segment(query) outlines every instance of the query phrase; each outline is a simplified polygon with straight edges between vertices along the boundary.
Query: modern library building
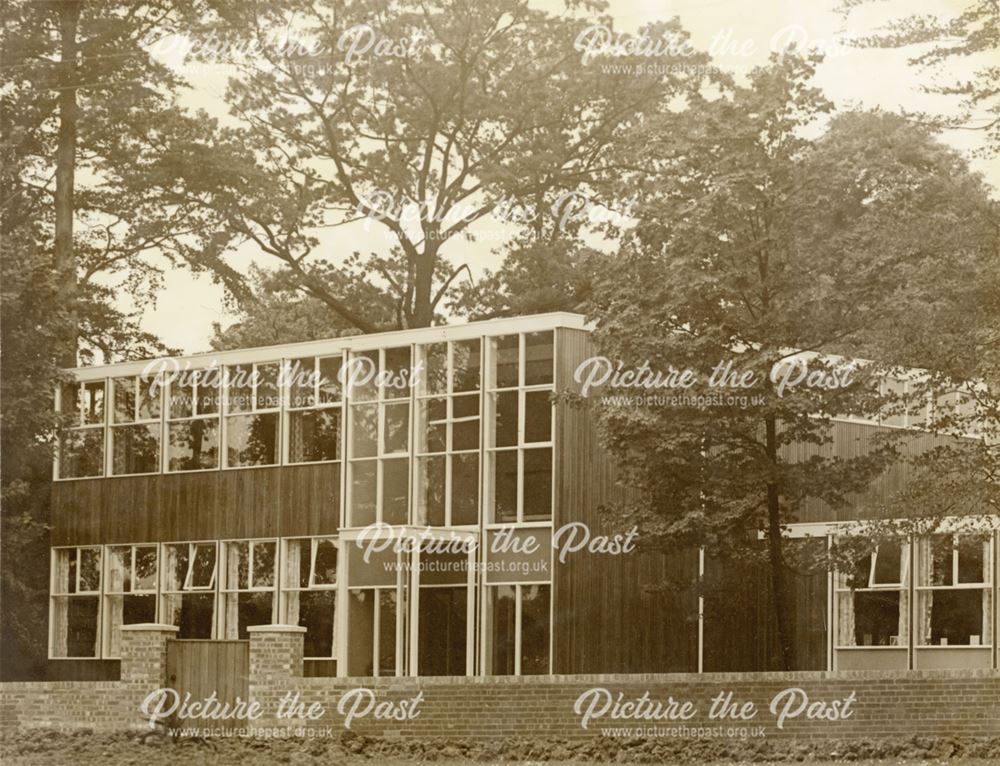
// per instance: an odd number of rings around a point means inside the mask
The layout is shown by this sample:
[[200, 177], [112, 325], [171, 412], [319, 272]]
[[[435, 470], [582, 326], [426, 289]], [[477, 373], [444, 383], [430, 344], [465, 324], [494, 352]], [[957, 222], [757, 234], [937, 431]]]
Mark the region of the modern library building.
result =
[[[780, 657], [766, 571], [719, 561], [710, 549], [609, 553], [600, 538], [618, 533], [601, 509], [623, 495], [614, 463], [601, 447], [593, 413], [552, 394], [580, 389], [573, 372], [596, 352], [582, 315], [554, 313], [71, 370], [75, 381], [59, 387], [55, 405], [71, 423], [60, 441], [53, 481], [49, 657], [79, 677], [111, 677], [117, 670], [123, 624], [156, 622], [179, 626], [178, 639], [245, 639], [250, 625], [285, 624], [304, 626], [305, 673], [317, 676], [503, 675], [777, 670]], [[791, 586], [795, 641], [800, 670], [997, 668], [997, 519], [983, 518], [876, 547], [852, 570], [794, 577]], [[897, 466], [873, 483], [871, 496], [844, 510], [808, 506], [787, 533], [821, 551], [858, 521], [878, 516], [879, 499], [903, 485], [906, 470]], [[921, 441], [919, 412], [888, 420], [835, 422], [833, 451], [847, 455], [865, 449], [880, 428], [910, 428]]]

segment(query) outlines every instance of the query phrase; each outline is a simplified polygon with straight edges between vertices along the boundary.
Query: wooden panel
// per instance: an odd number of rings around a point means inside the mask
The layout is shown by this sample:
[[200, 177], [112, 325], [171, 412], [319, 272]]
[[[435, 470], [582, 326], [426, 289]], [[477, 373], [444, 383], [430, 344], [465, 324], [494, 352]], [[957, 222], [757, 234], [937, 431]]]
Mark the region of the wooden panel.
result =
[[52, 492], [52, 545], [162, 542], [207, 539], [233, 539], [337, 533], [339, 525], [340, 464], [318, 464], [305, 466], [279, 467], [54, 482]]
[[[661, 552], [636, 552], [615, 556], [582, 552], [571, 554], [565, 563], [556, 562], [553, 592], [555, 623], [553, 667], [555, 673], [695, 671], [697, 664], [697, 555], [695, 551]], [[559, 402], [556, 411], [555, 528], [570, 522], [584, 522], [594, 535], [620, 531], [601, 511], [602, 506], [627, 499], [612, 461], [600, 445], [596, 425], [588, 411]], [[594, 353], [588, 332], [561, 328], [557, 333], [556, 390], [578, 391], [572, 375], [578, 363]]]
[[169, 687], [175, 689], [183, 699], [188, 692], [193, 700], [206, 699], [214, 693], [221, 703], [235, 703], [238, 697], [244, 701], [248, 700], [249, 676], [249, 641], [221, 640], [223, 641], [174, 639], [167, 641], [167, 682]]

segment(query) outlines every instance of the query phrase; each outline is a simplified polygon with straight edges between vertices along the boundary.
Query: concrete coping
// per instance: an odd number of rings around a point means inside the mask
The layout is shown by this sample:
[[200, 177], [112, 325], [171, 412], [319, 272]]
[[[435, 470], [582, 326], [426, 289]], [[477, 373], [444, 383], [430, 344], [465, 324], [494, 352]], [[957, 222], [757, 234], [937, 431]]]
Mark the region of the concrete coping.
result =
[[171, 632], [175, 633], [179, 631], [179, 627], [171, 624], [145, 623], [132, 624], [120, 625], [121, 631], [150, 632]]
[[247, 628], [247, 633], [306, 633], [306, 628], [301, 626], [293, 625], [286, 625], [279, 624], [275, 625], [267, 625], [251, 626]]

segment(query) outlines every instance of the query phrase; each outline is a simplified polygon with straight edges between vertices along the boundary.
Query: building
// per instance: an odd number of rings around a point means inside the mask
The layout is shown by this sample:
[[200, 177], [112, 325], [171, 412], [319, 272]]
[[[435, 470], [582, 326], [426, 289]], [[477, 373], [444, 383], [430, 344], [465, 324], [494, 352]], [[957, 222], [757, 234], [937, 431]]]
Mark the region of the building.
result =
[[[244, 639], [249, 626], [273, 623], [304, 625], [308, 675], [384, 676], [767, 670], [778, 656], [765, 572], [730, 571], [707, 550], [617, 555], [585, 548], [561, 559], [550, 543], [568, 523], [581, 522], [592, 536], [610, 534], [599, 508], [619, 495], [614, 465], [601, 450], [591, 417], [551, 394], [578, 386], [572, 374], [594, 351], [582, 316], [557, 313], [191, 356], [156, 364], [139, 362], [75, 369], [76, 382], [57, 391], [57, 407], [74, 418], [54, 465], [50, 657], [77, 678], [114, 675], [122, 624], [159, 622], [178, 625], [180, 638]], [[794, 581], [796, 640], [802, 669], [997, 667], [997, 531], [983, 518], [977, 535], [935, 534], [871, 551], [856, 572], [806, 577]], [[847, 514], [812, 507], [790, 532], [821, 547], [871, 510], [861, 503]], [[913, 413], [893, 422], [838, 421], [834, 449], [861, 449], [879, 428], [920, 428]], [[888, 492], [903, 480], [901, 468], [881, 478], [873, 492]], [[725, 609], [713, 608], [716, 593], [729, 592]]]

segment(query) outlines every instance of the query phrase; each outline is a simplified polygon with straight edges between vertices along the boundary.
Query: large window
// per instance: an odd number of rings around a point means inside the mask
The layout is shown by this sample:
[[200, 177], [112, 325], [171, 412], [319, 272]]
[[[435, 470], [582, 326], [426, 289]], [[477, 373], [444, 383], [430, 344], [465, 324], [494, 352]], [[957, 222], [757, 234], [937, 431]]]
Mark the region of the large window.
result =
[[177, 376], [169, 385], [167, 410], [168, 416], [167, 432], [168, 436], [167, 472], [215, 469], [219, 467], [221, 388], [221, 369], [191, 370]]
[[223, 576], [221, 585], [222, 605], [221, 636], [227, 639], [248, 639], [247, 627], [277, 623], [277, 544], [275, 540], [244, 540], [223, 542], [222, 572]]
[[480, 340], [472, 340], [432, 344], [418, 348], [418, 364], [423, 372], [417, 389], [416, 464], [416, 487], [415, 522], [421, 525], [442, 526], [475, 525], [479, 520], [480, 381], [481, 359]]
[[157, 574], [158, 550], [156, 545], [107, 546], [105, 559], [103, 626], [103, 658], [120, 658], [121, 625], [156, 622], [157, 598]]
[[279, 430], [281, 395], [279, 383], [281, 362], [271, 362], [230, 366], [226, 368], [226, 413], [224, 426], [226, 435], [226, 467], [232, 468], [241, 467], [275, 465], [279, 462]]
[[491, 523], [511, 523], [552, 519], [552, 450], [553, 332], [540, 332], [491, 338], [489, 342], [486, 417], [489, 425], [487, 443], [488, 453], [487, 500]]
[[161, 387], [157, 377], [131, 376], [112, 379], [113, 405], [110, 432], [113, 475], [155, 473], [160, 471], [161, 414]]
[[218, 546], [216, 542], [165, 543], [162, 547], [161, 613], [160, 621], [180, 627], [177, 638], [210, 639], [215, 637], [218, 564]]
[[838, 629], [837, 648], [866, 647], [906, 647], [909, 643], [909, 544], [900, 541], [880, 544], [873, 550], [857, 557], [852, 571], [837, 572], [836, 586]]
[[287, 386], [288, 396], [287, 420], [289, 433], [287, 463], [292, 464], [333, 461], [340, 460], [341, 420], [342, 416], [341, 369], [341, 355], [327, 357], [310, 357], [292, 360], [288, 364]]
[[338, 564], [338, 544], [336, 538], [302, 538], [285, 540], [282, 586], [284, 598], [284, 623], [307, 628], [304, 640], [304, 659], [326, 660], [337, 659], [336, 624], [336, 595]]
[[916, 637], [919, 646], [991, 646], [993, 616], [991, 543], [989, 537], [940, 534], [918, 539], [916, 546], [917, 594]]
[[104, 380], [68, 384], [60, 387], [59, 392], [58, 410], [66, 420], [65, 427], [60, 434], [59, 456], [57, 478], [79, 478], [104, 476], [105, 458], [105, 399], [106, 385]]
[[56, 658], [99, 658], [99, 624], [101, 581], [101, 557], [102, 551], [100, 547], [53, 548], [50, 622], [50, 656]]
[[404, 347], [352, 354], [344, 376], [347, 397], [350, 404], [348, 440], [349, 468], [347, 496], [348, 526], [363, 527], [378, 522], [396, 525], [408, 524], [409, 506], [410, 405], [409, 401], [411, 373], [410, 348]]

